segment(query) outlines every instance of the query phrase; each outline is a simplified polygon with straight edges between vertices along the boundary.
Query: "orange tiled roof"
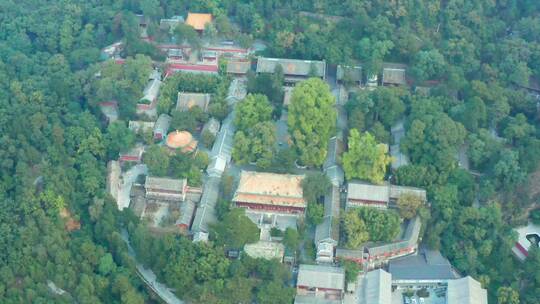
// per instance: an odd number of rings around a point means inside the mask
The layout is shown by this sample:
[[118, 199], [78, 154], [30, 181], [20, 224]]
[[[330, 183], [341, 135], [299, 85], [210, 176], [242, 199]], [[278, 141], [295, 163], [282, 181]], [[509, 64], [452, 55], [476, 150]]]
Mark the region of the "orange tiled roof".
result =
[[185, 24], [192, 26], [195, 30], [200, 30], [200, 31], [204, 30], [206, 24], [212, 22], [212, 15], [210, 14], [192, 13], [188, 13], [187, 20], [186, 18]]
[[238, 188], [235, 195], [234, 201], [248, 202], [262, 204], [288, 206], [306, 207], [306, 203], [303, 197], [303, 193], [301, 183], [305, 176], [299, 175], [279, 174], [258, 172], [242, 171]]

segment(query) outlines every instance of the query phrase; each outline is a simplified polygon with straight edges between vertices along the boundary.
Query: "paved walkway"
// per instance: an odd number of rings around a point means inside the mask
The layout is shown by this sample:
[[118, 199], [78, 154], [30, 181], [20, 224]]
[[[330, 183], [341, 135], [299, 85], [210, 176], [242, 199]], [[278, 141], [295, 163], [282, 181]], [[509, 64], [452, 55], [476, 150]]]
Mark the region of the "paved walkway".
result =
[[183, 304], [185, 303], [174, 295], [170, 288], [165, 285], [158, 282], [155, 273], [150, 269], [145, 268], [141, 263], [137, 262], [136, 254], [130, 243], [129, 239], [129, 235], [127, 230], [123, 229], [121, 233], [122, 238], [126, 243], [128, 247], [128, 253], [135, 261], [138, 274], [147, 286], [155, 292], [165, 303], [172, 304]]
[[117, 202], [119, 211], [130, 206], [130, 196], [131, 188], [133, 184], [136, 180], [139, 175], [147, 175], [148, 171], [147, 166], [143, 164], [140, 164], [133, 167], [124, 173], [123, 173], [121, 177], [122, 179], [122, 183], [118, 191], [118, 200]]

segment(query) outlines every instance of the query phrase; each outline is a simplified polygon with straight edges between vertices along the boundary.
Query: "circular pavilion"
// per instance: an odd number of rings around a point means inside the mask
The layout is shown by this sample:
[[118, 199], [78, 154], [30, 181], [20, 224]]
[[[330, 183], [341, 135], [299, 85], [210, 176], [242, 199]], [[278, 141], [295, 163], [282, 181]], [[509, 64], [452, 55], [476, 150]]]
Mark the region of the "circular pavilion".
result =
[[196, 139], [194, 139], [191, 133], [187, 131], [181, 131], [177, 130], [168, 134], [166, 141], [167, 147], [173, 150], [179, 150], [184, 153], [192, 152], [196, 150], [198, 143]]

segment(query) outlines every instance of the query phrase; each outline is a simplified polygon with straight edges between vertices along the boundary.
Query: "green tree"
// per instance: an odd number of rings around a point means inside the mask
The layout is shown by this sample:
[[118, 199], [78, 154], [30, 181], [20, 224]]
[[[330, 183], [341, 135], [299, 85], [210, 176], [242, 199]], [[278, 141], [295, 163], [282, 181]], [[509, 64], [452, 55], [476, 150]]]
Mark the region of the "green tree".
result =
[[117, 158], [119, 153], [128, 151], [134, 146], [135, 142], [135, 135], [126, 125], [124, 121], [119, 120], [110, 124], [107, 128], [107, 133], [105, 134], [105, 138], [107, 149], [107, 155], [109, 159], [113, 159]]
[[148, 166], [149, 174], [157, 176], [163, 176], [167, 175], [169, 167], [170, 161], [170, 157], [168, 152], [166, 148], [161, 146], [153, 145], [146, 149], [146, 151], [143, 156], [143, 162]]
[[213, 228], [213, 233], [217, 242], [231, 248], [242, 248], [245, 244], [256, 242], [259, 238], [259, 230], [255, 224], [245, 215], [245, 210], [241, 208], [234, 208], [224, 216], [222, 221]]
[[98, 270], [102, 275], [106, 275], [110, 273], [110, 272], [114, 270], [115, 266], [114, 262], [110, 253], [107, 253], [107, 254], [103, 256], [100, 258]]
[[369, 240], [369, 233], [366, 226], [365, 222], [360, 218], [358, 212], [352, 211], [345, 213], [342, 219], [345, 233], [346, 241], [346, 247], [351, 248], [357, 248], [363, 243]]
[[426, 80], [434, 79], [438, 79], [442, 76], [445, 71], [446, 63], [443, 55], [436, 49], [433, 49], [428, 51], [421, 51], [417, 53], [414, 60], [414, 64], [411, 70], [411, 73], [416, 79], [420, 83]]
[[397, 205], [400, 216], [406, 219], [410, 219], [417, 215], [418, 210], [422, 205], [424, 203], [421, 197], [413, 194], [409, 194], [405, 193], [400, 196], [397, 202]]
[[346, 282], [348, 283], [352, 283], [356, 281], [360, 272], [362, 268], [359, 264], [353, 261], [347, 260], [343, 260], [345, 261], [341, 262], [342, 265], [345, 270], [345, 274]]
[[330, 181], [326, 175], [320, 172], [314, 173], [308, 173], [302, 181], [302, 185], [303, 195], [306, 201], [311, 202], [322, 202], [323, 196], [327, 194], [331, 187]]
[[356, 178], [368, 180], [374, 183], [381, 183], [383, 180], [386, 172], [386, 168], [391, 162], [391, 158], [388, 154], [388, 146], [383, 144], [378, 144], [373, 136], [367, 132], [362, 135], [355, 129], [351, 129], [348, 144], [349, 150], [343, 154], [342, 158], [343, 166], [347, 179], [350, 180]]
[[276, 281], [272, 281], [259, 287], [256, 298], [258, 303], [263, 304], [284, 304], [291, 303], [294, 297], [295, 292], [293, 288], [287, 287], [280, 282]]
[[518, 304], [520, 303], [519, 298], [519, 294], [517, 291], [510, 287], [502, 286], [497, 291], [497, 298], [498, 304]]
[[237, 129], [244, 132], [248, 132], [255, 125], [260, 122], [270, 121], [273, 109], [266, 96], [259, 94], [250, 94], [236, 107], [235, 124]]
[[336, 111], [333, 106], [335, 102], [334, 98], [331, 94], [328, 85], [318, 78], [312, 78], [298, 84], [293, 90], [291, 101], [289, 108], [288, 122], [289, 132], [292, 136], [293, 141], [298, 152], [301, 162], [306, 165], [315, 166], [320, 166], [326, 158], [328, 141], [335, 128], [336, 120]]
[[298, 231], [295, 229], [289, 227], [285, 230], [283, 238], [283, 243], [288, 249], [295, 250], [297, 249], [300, 243], [300, 237]]
[[324, 208], [323, 204], [316, 202], [308, 202], [307, 207], [307, 214], [306, 216], [309, 223], [313, 226], [319, 225], [323, 222], [324, 212]]
[[242, 131], [238, 131], [235, 136], [235, 142], [232, 153], [233, 159], [240, 164], [252, 162], [255, 162], [258, 167], [263, 168], [269, 168], [273, 161], [276, 139], [276, 133], [274, 124], [268, 121], [257, 123], [250, 129], [247, 135]]

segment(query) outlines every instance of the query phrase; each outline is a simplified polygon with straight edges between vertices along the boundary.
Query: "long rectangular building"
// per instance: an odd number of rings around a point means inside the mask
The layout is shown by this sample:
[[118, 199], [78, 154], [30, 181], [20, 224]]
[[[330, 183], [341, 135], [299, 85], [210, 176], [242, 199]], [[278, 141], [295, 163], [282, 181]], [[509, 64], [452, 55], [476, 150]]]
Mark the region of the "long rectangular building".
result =
[[386, 184], [382, 185], [375, 185], [357, 181], [348, 182], [346, 207], [347, 209], [355, 207], [372, 207], [386, 209], [390, 203], [394, 203], [404, 194], [417, 196], [421, 200], [425, 202], [427, 198], [426, 193], [424, 189]]
[[278, 64], [282, 67], [286, 82], [293, 83], [301, 81], [311, 77], [318, 77], [324, 80], [326, 72], [326, 62], [324, 61], [291, 59], [258, 57], [256, 72], [259, 73], [274, 73]]
[[242, 207], [252, 211], [259, 211], [264, 212], [303, 215], [308, 204], [303, 197], [303, 192], [301, 184], [304, 177], [303, 175], [294, 175], [269, 173], [246, 171], [242, 171], [241, 174], [239, 185], [233, 198], [233, 201], [237, 207]]
[[145, 190], [147, 199], [168, 201], [175, 201], [180, 202], [185, 200], [187, 189], [187, 179], [176, 179], [155, 177], [147, 176], [145, 182]]
[[330, 301], [336, 301], [340, 302], [343, 298], [345, 287], [345, 272], [343, 268], [333, 267], [334, 266], [312, 265], [303, 264], [299, 266], [297, 285], [297, 298], [295, 299], [295, 303], [317, 303], [316, 300], [321, 301], [325, 300]]

